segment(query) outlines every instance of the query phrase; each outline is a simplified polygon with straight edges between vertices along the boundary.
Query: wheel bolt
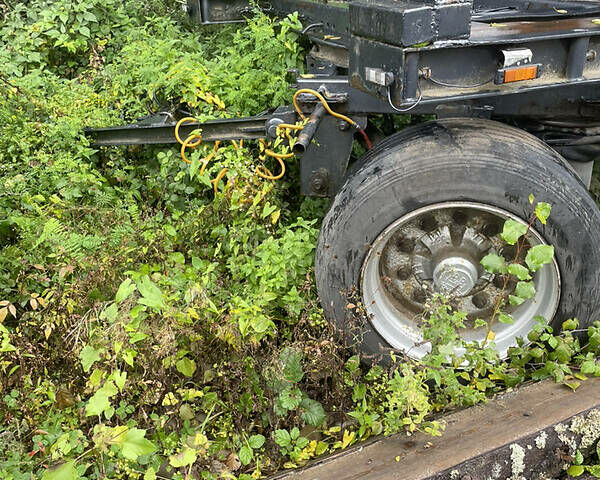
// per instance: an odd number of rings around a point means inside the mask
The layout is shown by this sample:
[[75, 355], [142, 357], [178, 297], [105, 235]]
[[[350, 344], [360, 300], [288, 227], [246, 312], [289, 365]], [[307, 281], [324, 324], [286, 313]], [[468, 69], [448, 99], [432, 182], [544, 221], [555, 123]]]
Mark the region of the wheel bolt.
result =
[[422, 289], [417, 289], [413, 291], [412, 297], [415, 302], [420, 303], [425, 303], [427, 296], [426, 297], [426, 292]]
[[482, 292], [479, 292], [473, 296], [472, 301], [473, 305], [479, 309], [482, 309], [486, 307], [488, 303], [488, 298], [486, 294]]
[[505, 259], [505, 260], [510, 262], [514, 260], [516, 255], [517, 251], [515, 246], [506, 246], [502, 251], [502, 255]]
[[482, 232], [485, 236], [490, 237], [492, 237], [496, 235], [500, 232], [500, 226], [496, 223], [490, 223], [488, 224], [487, 224], [483, 227]]
[[466, 224], [468, 218], [465, 212], [459, 210], [455, 212], [454, 212], [452, 216], [453, 220], [455, 224], [462, 225]]
[[397, 275], [399, 279], [403, 281], [407, 280], [410, 276], [412, 272], [412, 269], [408, 266], [404, 266], [400, 268], [399, 268], [397, 272]]
[[502, 275], [495, 275], [493, 280], [493, 284], [496, 288], [501, 289], [503, 288], [504, 284], [504, 279]]
[[420, 224], [420, 228], [426, 232], [430, 232], [436, 229], [437, 227], [437, 222], [433, 216], [426, 216], [421, 220]]
[[398, 241], [397, 245], [399, 250], [404, 253], [405, 253], [409, 254], [413, 252], [415, 245], [415, 241], [412, 239], [404, 237], [401, 237]]

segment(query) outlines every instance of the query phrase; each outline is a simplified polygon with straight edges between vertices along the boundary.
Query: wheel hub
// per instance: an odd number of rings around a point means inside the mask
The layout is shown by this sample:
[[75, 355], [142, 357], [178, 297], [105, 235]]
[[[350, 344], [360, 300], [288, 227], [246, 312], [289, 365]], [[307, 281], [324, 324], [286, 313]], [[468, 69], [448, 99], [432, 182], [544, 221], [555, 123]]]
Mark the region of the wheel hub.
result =
[[477, 283], [478, 275], [477, 267], [471, 262], [463, 257], [454, 256], [441, 260], [435, 267], [433, 273], [433, 283], [436, 289], [445, 294], [460, 296], [467, 295]]
[[516, 261], [523, 264], [528, 249], [533, 245], [544, 244], [542, 237], [531, 228], [517, 259], [517, 249], [505, 243], [500, 234], [507, 217], [527, 225], [522, 220], [507, 212], [488, 205], [464, 202], [449, 202], [422, 208], [404, 216], [386, 228], [374, 242], [363, 264], [361, 283], [363, 301], [372, 324], [388, 343], [416, 358], [423, 356], [430, 347], [423, 343], [419, 326], [421, 316], [426, 310], [428, 301], [435, 292], [445, 295], [454, 309], [467, 313], [466, 328], [459, 331], [466, 340], [483, 340], [486, 335], [486, 327], [475, 327], [477, 318], [488, 322], [492, 317], [496, 300], [502, 296], [507, 301], [503, 311], [512, 315], [515, 320], [514, 324], [494, 323], [495, 341], [501, 355], [505, 355], [509, 346], [514, 345], [516, 336], [525, 337], [535, 323], [535, 315], [551, 319], [555, 313], [560, 295], [560, 278], [556, 262], [538, 271], [534, 277], [536, 296], [518, 306], [508, 305], [508, 295], [515, 293], [516, 281], [511, 278], [506, 285], [504, 276], [491, 274], [484, 270], [480, 262], [485, 255], [492, 253], [503, 256], [508, 263]]

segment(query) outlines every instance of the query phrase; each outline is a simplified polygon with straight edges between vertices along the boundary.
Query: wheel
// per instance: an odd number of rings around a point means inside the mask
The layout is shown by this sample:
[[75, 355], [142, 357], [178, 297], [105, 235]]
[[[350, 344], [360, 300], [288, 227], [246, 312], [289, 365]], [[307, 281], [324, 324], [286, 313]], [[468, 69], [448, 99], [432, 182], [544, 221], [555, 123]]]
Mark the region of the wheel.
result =
[[597, 320], [600, 309], [600, 213], [581, 181], [560, 156], [538, 139], [522, 131], [496, 122], [471, 119], [449, 119], [425, 123], [393, 135], [368, 152], [361, 167], [350, 177], [335, 198], [323, 222], [318, 242], [315, 261], [317, 287], [325, 315], [341, 329], [348, 330], [348, 303], [357, 298], [361, 301], [368, 320], [357, 335], [353, 334], [365, 356], [378, 356], [384, 347], [398, 349], [415, 358], [421, 358], [429, 348], [421, 342], [418, 319], [429, 296], [435, 292], [445, 293], [457, 307], [467, 312], [469, 321], [462, 335], [469, 340], [484, 340], [487, 328], [474, 326], [474, 318], [489, 319], [493, 311], [493, 303], [501, 291], [501, 279], [484, 271], [479, 261], [488, 253], [497, 253], [512, 262], [517, 251], [500, 238], [504, 220], [509, 218], [526, 224], [531, 216], [530, 195], [553, 206], [546, 226], [537, 222], [528, 235], [525, 247], [548, 243], [555, 247], [555, 260], [534, 275], [535, 297], [516, 307], [509, 307], [515, 323], [494, 325], [496, 347], [503, 357], [519, 336], [524, 338], [535, 323], [534, 317], [540, 315], [557, 328], [568, 318], [577, 317], [583, 327]]

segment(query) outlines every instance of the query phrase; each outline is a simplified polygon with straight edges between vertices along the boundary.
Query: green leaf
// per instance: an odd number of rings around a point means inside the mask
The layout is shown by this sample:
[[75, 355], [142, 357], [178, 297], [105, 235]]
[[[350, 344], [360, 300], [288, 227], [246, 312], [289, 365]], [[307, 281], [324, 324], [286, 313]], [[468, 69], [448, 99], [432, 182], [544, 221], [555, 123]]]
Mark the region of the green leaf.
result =
[[501, 235], [504, 241], [511, 245], [513, 245], [517, 242], [520, 237], [526, 233], [528, 228], [527, 225], [512, 219], [507, 219], [504, 224], [503, 231]]
[[325, 412], [321, 404], [317, 401], [305, 397], [301, 404], [302, 411], [300, 416], [305, 422], [314, 427], [320, 426], [326, 418]]
[[509, 315], [504, 313], [500, 313], [498, 316], [498, 321], [501, 323], [506, 324], [510, 324], [514, 323], [514, 319], [513, 317]]
[[196, 370], [196, 364], [194, 360], [187, 357], [184, 357], [177, 361], [175, 365], [177, 370], [184, 375], [191, 378]]
[[581, 384], [581, 382], [577, 381], [569, 381], [571, 382], [564, 381], [564, 385], [568, 387], [573, 391], [577, 391], [576, 390]]
[[515, 293], [517, 296], [525, 299], [529, 299], [535, 297], [535, 287], [532, 281], [528, 281], [530, 282], [519, 281], [516, 286]]
[[149, 440], [145, 438], [146, 430], [134, 428], [131, 428], [125, 435], [123, 440], [121, 454], [126, 458], [130, 460], [136, 461], [139, 456], [151, 454], [156, 451], [156, 445]]
[[589, 473], [596, 478], [600, 478], [600, 465], [590, 465], [592, 466], [587, 466], [586, 468]]
[[176, 468], [192, 465], [196, 460], [197, 456], [194, 450], [186, 446], [180, 453], [169, 456], [169, 461], [170, 465]]
[[138, 303], [157, 309], [163, 309], [166, 307], [161, 290], [153, 283], [147, 275], [145, 275], [136, 282], [138, 289], [143, 298], [138, 299]]
[[584, 458], [580, 450], [577, 450], [575, 455], [574, 462], [575, 465], [580, 465], [583, 463], [584, 459]]
[[554, 254], [554, 247], [550, 245], [537, 245], [529, 249], [525, 260], [529, 270], [534, 272], [540, 269], [542, 266], [551, 262], [553, 258]]
[[118, 315], [118, 308], [116, 304], [117, 303], [111, 303], [110, 305], [101, 312], [100, 317], [101, 320], [108, 320], [112, 324], [117, 317]]
[[279, 430], [275, 430], [274, 437], [275, 435], [275, 443], [280, 446], [283, 447], [289, 446], [291, 443], [291, 437], [288, 431], [283, 429], [277, 429]]
[[573, 465], [567, 469], [567, 474], [572, 477], [577, 477], [581, 475], [585, 470], [584, 466], [578, 465]]
[[266, 440], [264, 436], [259, 434], [255, 434], [257, 435], [252, 435], [248, 440], [248, 442], [251, 448], [255, 449], [259, 449], [260, 448], [264, 445], [265, 441]]
[[195, 155], [193, 155], [191, 159], [191, 163], [189, 169], [189, 175], [190, 179], [193, 179], [202, 164], [199, 157]]
[[510, 305], [515, 306], [517, 306], [521, 304], [525, 301], [525, 299], [517, 296], [511, 295], [509, 295], [509, 301]]
[[238, 453], [238, 455], [240, 462], [244, 465], [248, 465], [252, 460], [253, 456], [253, 452], [251, 448], [245, 445], [243, 446], [242, 446]]
[[148, 467], [144, 475], [143, 480], [156, 480], [156, 472], [153, 467]]
[[301, 364], [302, 356], [301, 352], [293, 348], [287, 347], [280, 355], [280, 359], [284, 366], [283, 371], [284, 376], [287, 381], [295, 383], [300, 382], [303, 377], [303, 372]]
[[491, 253], [482, 258], [480, 262], [486, 271], [492, 273], [505, 273], [507, 270], [505, 259], [501, 256]]
[[81, 351], [79, 355], [82, 365], [84, 372], [88, 372], [93, 364], [101, 359], [100, 354], [100, 350], [95, 349], [89, 345], [86, 345]]
[[85, 416], [98, 416], [100, 415], [111, 406], [110, 403], [108, 394], [104, 390], [100, 389], [89, 399], [86, 405], [85, 410]]
[[302, 392], [297, 388], [292, 387], [288, 385], [282, 392], [279, 396], [280, 405], [284, 408], [288, 410], [295, 410], [300, 404], [302, 400]]
[[538, 202], [536, 205], [535, 210], [535, 214], [538, 219], [541, 223], [545, 225], [551, 211], [551, 205], [547, 203], [543, 202]]
[[42, 475], [42, 480], [78, 480], [81, 476], [77, 473], [75, 461], [69, 461], [55, 468], [49, 469], [44, 471]]
[[296, 447], [302, 449], [308, 445], [309, 441], [306, 437], [300, 436], [296, 441]]
[[535, 199], [534, 195], [532, 194], [530, 194], [528, 198], [530, 204], [534, 204], [533, 203]]
[[117, 370], [113, 371], [112, 376], [116, 386], [118, 387], [119, 391], [122, 391], [124, 387], [126, 380], [127, 376], [127, 372], [121, 372], [121, 371], [117, 369]]
[[520, 280], [530, 280], [531, 276], [528, 269], [525, 267], [521, 265], [516, 263], [513, 263], [508, 266], [508, 272], [513, 275], [514, 275]]
[[582, 363], [580, 369], [581, 367], [581, 373], [586, 374], [594, 374], [596, 369], [596, 365], [594, 361], [592, 360], [587, 360]]
[[569, 330], [574, 330], [578, 328], [578, 322], [577, 318], [573, 318], [575, 319], [569, 319], [563, 322], [562, 325], [561, 329], [564, 331]]
[[557, 346], [555, 350], [556, 357], [559, 362], [564, 364], [568, 363], [571, 358], [572, 354], [572, 350], [570, 348], [566, 343], [562, 342]]
[[130, 278], [126, 278], [120, 285], [117, 291], [115, 298], [115, 303], [119, 303], [123, 301], [129, 297], [136, 289], [135, 285]]
[[553, 336], [549, 336], [547, 340], [547, 341], [551, 348], [555, 349], [558, 345], [558, 340], [557, 338]]
[[118, 392], [117, 388], [112, 380], [107, 380], [102, 388], [97, 391], [88, 401], [85, 408], [85, 416], [98, 416], [105, 412], [109, 412], [111, 407], [109, 399]]

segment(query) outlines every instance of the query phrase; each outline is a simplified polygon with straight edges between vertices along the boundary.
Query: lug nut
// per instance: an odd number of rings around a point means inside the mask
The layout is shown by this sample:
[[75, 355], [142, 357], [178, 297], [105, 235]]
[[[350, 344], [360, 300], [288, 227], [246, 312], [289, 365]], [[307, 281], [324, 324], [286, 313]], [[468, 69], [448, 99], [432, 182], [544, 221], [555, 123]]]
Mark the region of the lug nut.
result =
[[398, 248], [401, 252], [409, 254], [412, 253], [415, 247], [415, 241], [412, 239], [404, 237], [402, 237], [398, 240], [397, 244]]

